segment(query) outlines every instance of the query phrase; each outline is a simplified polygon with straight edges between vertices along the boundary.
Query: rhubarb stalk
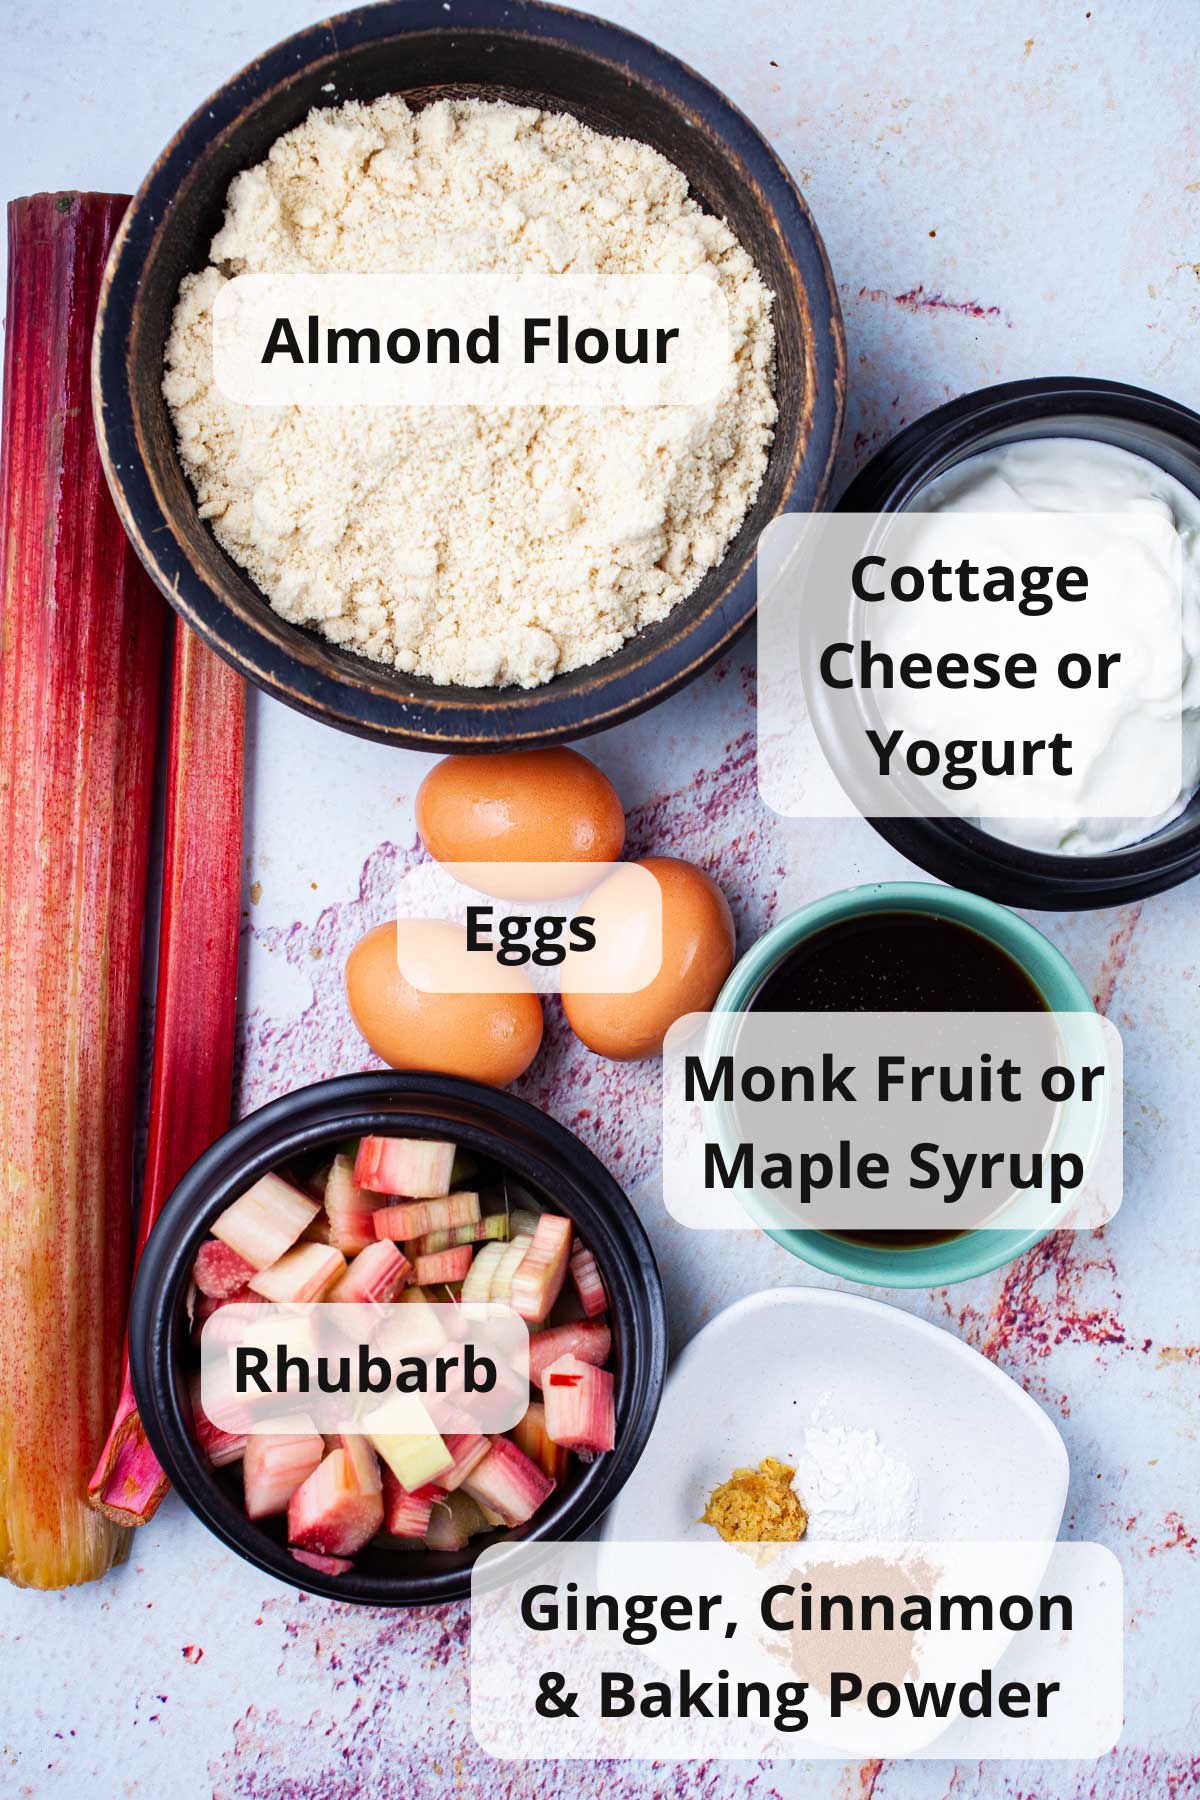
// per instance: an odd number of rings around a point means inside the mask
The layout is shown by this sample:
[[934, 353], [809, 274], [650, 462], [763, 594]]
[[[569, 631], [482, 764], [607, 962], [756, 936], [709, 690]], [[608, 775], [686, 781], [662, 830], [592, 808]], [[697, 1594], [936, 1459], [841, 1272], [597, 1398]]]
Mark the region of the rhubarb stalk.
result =
[[[138, 1257], [167, 1197], [191, 1164], [229, 1126], [240, 926], [245, 697], [243, 681], [179, 622], [175, 628], [154, 1049], [146, 1167], [139, 1224]], [[126, 1356], [120, 1396], [108, 1439], [87, 1491], [93, 1507], [121, 1525], [139, 1525], [154, 1516], [168, 1483], [147, 1441], [136, 1407]]]
[[57, 1588], [101, 1577], [123, 1553], [123, 1535], [86, 1505], [87, 1482], [117, 1391], [127, 1298], [140, 973], [166, 608], [138, 564], [108, 496], [94, 437], [90, 387], [91, 338], [105, 260], [128, 200], [107, 194], [42, 194], [13, 202], [8, 211], [9, 252], [0, 497], [0, 1273], [0, 1572], [22, 1586]]

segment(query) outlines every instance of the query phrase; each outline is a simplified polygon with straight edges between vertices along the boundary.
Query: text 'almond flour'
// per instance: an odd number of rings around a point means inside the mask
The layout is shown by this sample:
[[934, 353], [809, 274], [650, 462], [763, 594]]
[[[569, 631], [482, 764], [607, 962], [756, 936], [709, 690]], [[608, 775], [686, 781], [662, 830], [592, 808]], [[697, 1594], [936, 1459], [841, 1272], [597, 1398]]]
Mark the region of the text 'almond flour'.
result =
[[[208, 269], [183, 281], [167, 348], [164, 386], [184, 466], [215, 536], [284, 617], [369, 657], [446, 684], [532, 687], [610, 654], [641, 627], [665, 617], [720, 559], [753, 502], [764, 472], [775, 419], [771, 296], [729, 228], [689, 198], [686, 177], [648, 144], [600, 135], [567, 115], [480, 101], [441, 101], [417, 113], [391, 96], [317, 111], [275, 143], [264, 162], [234, 178]], [[223, 283], [241, 273], [687, 273], [713, 271], [728, 305], [734, 363], [714, 405], [650, 407], [248, 407], [229, 401], [212, 382], [212, 305]]]

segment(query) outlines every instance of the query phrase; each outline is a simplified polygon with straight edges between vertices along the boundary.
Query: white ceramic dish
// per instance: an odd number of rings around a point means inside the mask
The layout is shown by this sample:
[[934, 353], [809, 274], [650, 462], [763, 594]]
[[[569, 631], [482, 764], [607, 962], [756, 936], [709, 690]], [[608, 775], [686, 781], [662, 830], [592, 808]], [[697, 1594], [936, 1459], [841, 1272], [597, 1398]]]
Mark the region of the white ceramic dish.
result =
[[957, 1338], [903, 1311], [867, 1298], [819, 1289], [783, 1288], [752, 1295], [728, 1308], [698, 1333], [674, 1364], [648, 1448], [604, 1520], [605, 1540], [710, 1540], [712, 1531], [698, 1522], [708, 1495], [734, 1469], [773, 1456], [797, 1465], [802, 1499], [806, 1433], [834, 1427], [875, 1434], [886, 1473], [884, 1489], [903, 1471], [906, 1495], [883, 1506], [889, 1517], [863, 1530], [850, 1514], [827, 1508], [813, 1513], [809, 1536], [827, 1539], [895, 1535], [918, 1540], [1018, 1540], [1051, 1542], [1058, 1536], [1070, 1472], [1065, 1447], [1053, 1423], [1010, 1377]]

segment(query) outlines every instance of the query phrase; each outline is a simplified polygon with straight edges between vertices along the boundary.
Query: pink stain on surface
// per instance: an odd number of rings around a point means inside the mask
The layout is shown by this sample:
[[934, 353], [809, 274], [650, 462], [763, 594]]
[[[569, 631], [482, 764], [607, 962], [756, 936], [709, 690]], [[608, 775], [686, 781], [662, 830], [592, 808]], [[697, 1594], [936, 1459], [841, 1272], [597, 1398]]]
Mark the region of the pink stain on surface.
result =
[[1007, 1365], [1033, 1364], [1049, 1357], [1062, 1344], [1092, 1344], [1102, 1352], [1110, 1347], [1127, 1348], [1127, 1334], [1115, 1306], [1120, 1298], [1114, 1261], [1105, 1250], [1100, 1233], [1082, 1240], [1078, 1234], [1058, 1233], [1045, 1239], [1006, 1269], [999, 1293], [985, 1315], [969, 1305], [958, 1313], [959, 1328], [970, 1343], [994, 1361]]
[[1148, 1546], [1148, 1554], [1152, 1556], [1170, 1550], [1181, 1548], [1189, 1555], [1194, 1554], [1197, 1546], [1197, 1535], [1191, 1531], [1178, 1511], [1172, 1510], [1165, 1515], [1164, 1522], [1168, 1535], [1165, 1539]]
[[998, 319], [1011, 328], [1011, 321], [1004, 318], [998, 305], [986, 305], [975, 300], [955, 301], [939, 291], [928, 292], [921, 283], [901, 293], [892, 293], [885, 289], [863, 287], [858, 290], [858, 299], [879, 303], [891, 304], [915, 313], [928, 312], [946, 312], [978, 320]]
[[1138, 903], [1127, 910], [1110, 938], [1097, 980], [1097, 985], [1093, 995], [1094, 1002], [1100, 1014], [1106, 1014], [1111, 1007], [1118, 983], [1129, 957], [1142, 911], [1142, 903]]

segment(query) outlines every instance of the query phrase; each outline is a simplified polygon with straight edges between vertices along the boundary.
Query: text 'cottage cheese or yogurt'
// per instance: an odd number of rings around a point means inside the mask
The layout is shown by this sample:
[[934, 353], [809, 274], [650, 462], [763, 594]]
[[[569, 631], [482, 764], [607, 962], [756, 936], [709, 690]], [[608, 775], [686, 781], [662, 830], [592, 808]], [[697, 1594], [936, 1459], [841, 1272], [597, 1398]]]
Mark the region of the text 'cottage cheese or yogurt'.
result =
[[[1049, 437], [1008, 444], [979, 454], [950, 469], [921, 490], [913, 505], [924, 512], [1140, 514], [1164, 518], [1179, 538], [1182, 606], [1177, 606], [1175, 578], [1165, 565], [1146, 569], [1136, 595], [1145, 656], [1136, 692], [1123, 691], [1119, 710], [1114, 706], [1103, 752], [1143, 771], [1155, 814], [1135, 819], [1086, 818], [1083, 801], [1096, 770], [1082, 760], [1063, 786], [1067, 806], [1061, 818], [981, 819], [989, 834], [1041, 852], [1092, 855], [1139, 842], [1179, 815], [1200, 785], [1200, 498], [1155, 463], [1111, 444], [1086, 439]], [[1174, 668], [1175, 635], [1182, 625], [1181, 694], [1172, 688], [1166, 706], [1158, 697], [1164, 685], [1157, 661]], [[1178, 703], [1182, 703], [1182, 781], [1176, 775], [1165, 745], [1175, 742]]]
[[[183, 281], [168, 344], [164, 385], [185, 469], [217, 538], [284, 616], [364, 655], [446, 684], [532, 686], [610, 654], [644, 625], [663, 619], [719, 560], [749, 509], [762, 479], [775, 420], [771, 296], [728, 226], [690, 199], [685, 175], [646, 143], [600, 135], [571, 117], [503, 103], [445, 100], [415, 113], [397, 96], [317, 110], [230, 185], [224, 223], [211, 245], [211, 266]], [[712, 273], [726, 301], [734, 357], [718, 400], [702, 407], [244, 407], [227, 400], [212, 380], [212, 306], [224, 282], [240, 273]]]

